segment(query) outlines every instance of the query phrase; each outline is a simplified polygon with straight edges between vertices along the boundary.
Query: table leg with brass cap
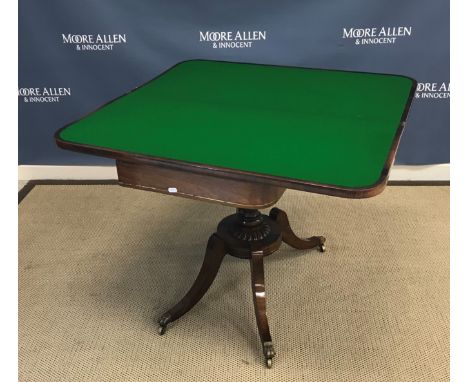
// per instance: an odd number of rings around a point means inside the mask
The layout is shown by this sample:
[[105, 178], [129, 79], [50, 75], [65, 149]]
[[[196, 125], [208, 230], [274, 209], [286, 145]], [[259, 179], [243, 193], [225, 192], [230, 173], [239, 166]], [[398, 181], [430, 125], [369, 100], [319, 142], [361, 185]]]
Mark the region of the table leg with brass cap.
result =
[[159, 334], [164, 334], [169, 323], [175, 321], [186, 313], [195, 306], [198, 301], [202, 298], [211, 285], [217, 274], [222, 261], [226, 253], [224, 242], [215, 234], [213, 234], [208, 241], [206, 252], [203, 263], [197, 278], [191, 288], [178, 304], [164, 314], [158, 319], [159, 327]]
[[282, 238], [285, 243], [296, 249], [311, 249], [317, 247], [319, 248], [320, 252], [325, 252], [325, 237], [321, 236], [313, 236], [306, 239], [302, 239], [296, 236], [291, 227], [286, 213], [278, 208], [273, 208], [270, 212], [269, 216], [279, 224], [281, 228], [282, 232]]

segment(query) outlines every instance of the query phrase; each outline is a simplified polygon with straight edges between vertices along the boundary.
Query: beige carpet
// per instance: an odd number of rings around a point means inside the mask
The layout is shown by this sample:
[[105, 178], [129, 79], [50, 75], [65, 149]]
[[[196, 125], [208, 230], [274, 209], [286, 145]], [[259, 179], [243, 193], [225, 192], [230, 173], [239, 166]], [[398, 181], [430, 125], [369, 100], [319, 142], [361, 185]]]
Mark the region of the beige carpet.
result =
[[159, 336], [152, 319], [176, 303], [191, 285], [200, 267], [208, 237], [215, 229], [218, 221], [234, 210], [227, 207], [115, 186], [36, 186], [19, 206], [20, 237], [19, 242], [19, 361], [20, 381], [231, 381], [449, 381], [449, 187], [388, 187], [382, 195], [366, 200], [349, 200], [293, 191], [287, 191], [277, 206], [287, 211], [294, 229], [301, 235], [319, 234], [327, 237], [327, 253], [293, 250], [285, 245], [266, 260], [267, 305], [271, 331], [277, 352], [272, 369], [265, 369], [251, 299], [248, 261], [227, 256], [211, 289], [194, 309], [170, 326], [165, 336]]

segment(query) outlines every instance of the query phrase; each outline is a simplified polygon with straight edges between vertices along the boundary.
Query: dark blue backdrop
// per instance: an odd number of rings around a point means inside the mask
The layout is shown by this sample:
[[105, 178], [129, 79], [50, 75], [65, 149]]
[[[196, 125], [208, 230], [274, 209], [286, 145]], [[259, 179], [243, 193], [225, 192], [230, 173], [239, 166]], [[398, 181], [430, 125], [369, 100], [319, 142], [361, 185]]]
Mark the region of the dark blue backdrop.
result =
[[[420, 82], [397, 157], [397, 164], [449, 163], [449, 2], [437, 0], [392, 1], [388, 0], [337, 0], [282, 2], [269, 1], [253, 2], [244, 0], [233, 2], [195, 1], [188, 2], [151, 0], [128, 1], [120, 0], [51, 0], [45, 1], [19, 0], [19, 87], [22, 95], [29, 88], [39, 89], [39, 97], [19, 96], [19, 164], [112, 164], [109, 160], [58, 149], [53, 142], [53, 133], [62, 126], [88, 113], [104, 103], [143, 83], [179, 61], [199, 58], [390, 73], [409, 75]], [[201, 41], [200, 34], [208, 32], [260, 32], [266, 38], [252, 41], [249, 48], [214, 48], [212, 42]], [[69, 95], [49, 96], [61, 92]], [[80, 43], [84, 39], [92, 42]]]

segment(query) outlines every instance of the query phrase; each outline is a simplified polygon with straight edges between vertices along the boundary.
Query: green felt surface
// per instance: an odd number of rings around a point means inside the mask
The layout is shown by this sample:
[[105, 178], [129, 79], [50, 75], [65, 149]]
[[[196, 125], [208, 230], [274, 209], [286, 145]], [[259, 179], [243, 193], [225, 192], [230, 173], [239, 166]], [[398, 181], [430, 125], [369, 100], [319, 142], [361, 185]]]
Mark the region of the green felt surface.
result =
[[410, 78], [399, 76], [300, 68], [195, 60], [178, 64], [158, 78], [105, 106], [61, 131], [60, 138], [66, 141], [128, 152], [303, 180], [312, 182], [357, 188], [372, 185], [379, 179], [413, 84]]

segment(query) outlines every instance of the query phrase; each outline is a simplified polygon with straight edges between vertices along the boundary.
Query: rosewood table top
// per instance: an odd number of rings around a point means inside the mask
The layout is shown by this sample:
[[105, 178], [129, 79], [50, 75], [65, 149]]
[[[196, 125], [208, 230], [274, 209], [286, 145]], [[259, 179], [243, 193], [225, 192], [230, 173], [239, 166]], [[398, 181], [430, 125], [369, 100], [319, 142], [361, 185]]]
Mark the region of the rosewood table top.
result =
[[199, 173], [264, 183], [269, 185], [348, 197], [366, 197], [379, 193], [385, 185], [415, 89], [416, 81], [406, 76], [373, 73], [199, 60], [192, 60], [179, 63], [147, 83], [108, 103], [88, 115], [58, 131], [55, 137], [58, 145], [65, 148], [105, 156], [120, 160], [141, 161]]

